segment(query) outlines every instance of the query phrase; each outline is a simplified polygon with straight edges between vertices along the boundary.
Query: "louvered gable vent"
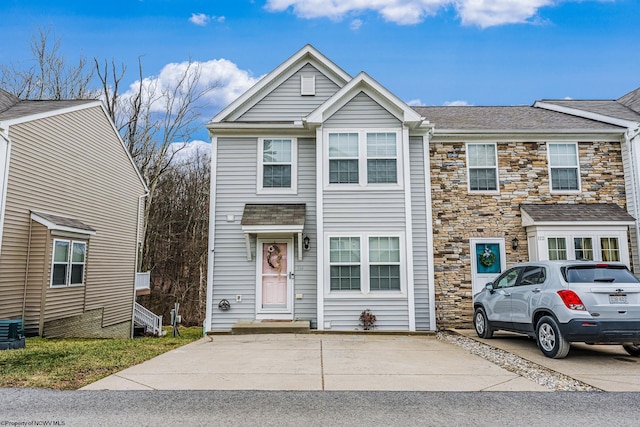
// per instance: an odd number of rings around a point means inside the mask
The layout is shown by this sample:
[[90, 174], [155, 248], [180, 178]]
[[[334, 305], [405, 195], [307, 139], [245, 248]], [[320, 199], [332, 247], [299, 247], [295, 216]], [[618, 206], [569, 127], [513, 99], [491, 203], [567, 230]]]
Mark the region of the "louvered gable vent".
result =
[[301, 75], [301, 95], [312, 96], [316, 95], [315, 94], [315, 75]]

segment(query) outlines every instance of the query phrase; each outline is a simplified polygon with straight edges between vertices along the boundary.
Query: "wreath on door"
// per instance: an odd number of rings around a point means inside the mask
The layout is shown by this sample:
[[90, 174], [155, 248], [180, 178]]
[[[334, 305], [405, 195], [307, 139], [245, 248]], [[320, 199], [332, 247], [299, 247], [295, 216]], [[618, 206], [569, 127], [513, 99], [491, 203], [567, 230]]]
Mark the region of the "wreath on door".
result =
[[487, 246], [485, 246], [484, 250], [480, 256], [479, 260], [482, 265], [486, 267], [490, 267], [495, 263], [496, 257], [495, 253]]
[[267, 262], [270, 267], [276, 270], [280, 273], [281, 271], [281, 262], [283, 256], [278, 245], [274, 243], [267, 248], [267, 252], [266, 259]]

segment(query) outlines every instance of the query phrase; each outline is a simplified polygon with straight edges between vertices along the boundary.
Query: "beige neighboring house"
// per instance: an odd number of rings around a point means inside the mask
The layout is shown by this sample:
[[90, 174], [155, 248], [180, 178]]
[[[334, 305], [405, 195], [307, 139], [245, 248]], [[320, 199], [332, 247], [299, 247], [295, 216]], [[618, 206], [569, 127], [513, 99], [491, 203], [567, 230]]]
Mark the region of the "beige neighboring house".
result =
[[137, 249], [140, 239], [140, 213], [147, 191], [147, 187], [101, 102], [92, 100], [56, 101], [23, 101], [0, 89], [0, 319], [23, 318], [26, 334], [50, 337], [128, 337], [132, 335], [137, 280], [149, 278], [136, 273]]

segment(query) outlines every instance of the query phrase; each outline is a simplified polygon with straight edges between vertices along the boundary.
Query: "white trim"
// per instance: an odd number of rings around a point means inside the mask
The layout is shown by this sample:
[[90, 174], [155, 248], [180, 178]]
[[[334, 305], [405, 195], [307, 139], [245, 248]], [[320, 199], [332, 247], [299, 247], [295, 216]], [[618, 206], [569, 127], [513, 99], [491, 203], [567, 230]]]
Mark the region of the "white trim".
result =
[[[88, 240], [60, 239], [54, 238], [52, 244], [51, 265], [50, 269], [51, 269], [49, 281], [49, 288], [59, 288], [80, 287], [85, 285], [87, 254]], [[56, 242], [65, 242], [69, 244], [67, 252], [68, 259], [66, 262], [67, 268], [65, 280], [65, 285], [53, 285], [54, 265], [56, 264], [55, 257]], [[83, 266], [82, 275], [82, 283], [71, 283], [71, 279], [73, 267], [73, 247], [77, 244], [84, 245], [84, 262], [80, 264]], [[61, 264], [59, 261], [57, 264]]]
[[404, 127], [402, 134], [403, 141], [402, 142], [403, 152], [407, 154], [402, 157], [404, 165], [403, 170], [407, 172], [403, 174], [404, 179], [405, 197], [405, 221], [406, 267], [407, 293], [408, 303], [409, 331], [416, 331], [415, 300], [414, 265], [413, 242], [413, 223], [412, 219], [413, 215], [412, 207], [410, 155], [409, 138], [409, 132], [407, 127]]
[[[484, 284], [490, 282], [501, 274], [507, 269], [506, 260], [506, 252], [505, 239], [502, 237], [472, 237], [469, 239], [470, 249], [471, 273], [472, 298], [477, 291], [474, 287], [474, 280], [482, 281], [478, 289], [481, 289]], [[500, 271], [497, 273], [479, 273], [477, 267], [477, 262], [476, 245], [479, 244], [498, 244], [500, 252]]]
[[300, 74], [300, 95], [305, 96], [316, 96], [316, 86], [315, 75], [311, 74], [310, 75], [306, 74]]
[[0, 122], [0, 255], [2, 251], [3, 232], [4, 227], [7, 191], [11, 149], [11, 143], [8, 132], [8, 129], [4, 128], [4, 124]]
[[321, 105], [308, 115], [304, 120], [311, 125], [320, 125], [329, 117], [349, 102], [355, 96], [362, 91], [392, 114], [400, 121], [411, 128], [417, 128], [423, 125], [429, 125], [428, 121], [396, 96], [385, 88], [364, 72], [361, 72]]
[[[498, 149], [497, 142], [491, 141], [481, 142], [483, 141], [475, 141], [473, 142], [465, 142], [467, 179], [467, 191], [471, 194], [487, 194], [496, 195], [500, 194], [500, 179], [499, 168]], [[494, 157], [495, 165], [493, 168], [495, 172], [495, 178], [496, 190], [475, 190], [471, 188], [471, 179], [470, 172], [472, 168], [470, 164], [469, 151], [469, 145], [480, 145], [493, 146], [494, 150]], [[482, 167], [474, 166], [473, 169], [489, 169], [489, 167]]]
[[316, 163], [315, 167], [316, 171], [316, 231], [317, 249], [316, 257], [317, 305], [316, 309], [317, 325], [317, 330], [325, 330], [324, 320], [325, 316], [324, 297], [324, 286], [325, 274], [323, 266], [325, 262], [324, 247], [325, 249], [324, 232], [324, 210], [323, 187], [324, 177], [323, 158], [322, 139], [323, 131], [321, 127], [316, 130]]
[[[324, 234], [326, 264], [317, 267], [324, 270], [325, 280], [323, 286], [324, 298], [329, 299], [408, 299], [408, 268], [407, 247], [410, 243], [406, 237], [405, 231], [369, 231], [365, 232], [328, 232]], [[337, 237], [345, 237], [358, 238], [360, 242], [360, 290], [354, 291], [339, 291], [330, 289], [330, 257], [328, 252], [330, 248], [329, 240]], [[398, 238], [400, 254], [399, 268], [400, 274], [400, 290], [370, 290], [370, 282], [369, 267], [371, 264], [369, 258], [369, 238], [374, 238], [377, 237], [383, 237]], [[414, 330], [415, 328], [415, 318], [414, 320]]]
[[[28, 122], [51, 117], [95, 107], [102, 106], [102, 102], [98, 100], [95, 100], [82, 103], [79, 100], [79, 105], [69, 106], [69, 107], [53, 109], [49, 111], [25, 115], [4, 121], [3, 125], [7, 127], [14, 125]], [[53, 104], [56, 101], [48, 101]], [[28, 102], [27, 100], [22, 102]]]
[[264, 96], [265, 92], [269, 92], [271, 88], [277, 84], [278, 79], [287, 78], [295, 73], [307, 63], [312, 63], [317, 62], [320, 67], [326, 69], [321, 71], [326, 71], [325, 76], [331, 80], [339, 86], [343, 86], [347, 81], [351, 80], [351, 76], [345, 72], [312, 46], [308, 44], [297, 52], [271, 72], [262, 78], [252, 87], [225, 108], [214, 117], [207, 126], [221, 122], [236, 114], [241, 114], [245, 112], [253, 105]]
[[[298, 149], [297, 138], [287, 137], [259, 137], [257, 141], [257, 184], [256, 194], [289, 194], [296, 195], [297, 193], [298, 176]], [[275, 188], [263, 188], [264, 168], [264, 140], [288, 140], [291, 145], [291, 158], [290, 162], [291, 170], [291, 174], [290, 178], [291, 182], [291, 187]], [[277, 164], [283, 165], [285, 162], [277, 162]]]
[[[294, 241], [293, 237], [280, 238], [275, 238], [268, 236], [258, 236], [256, 240], [256, 293], [255, 291], [256, 298], [255, 313], [256, 319], [285, 319], [289, 320], [294, 318], [294, 286], [295, 276], [291, 277], [295, 270]], [[284, 273], [286, 277], [287, 283], [286, 307], [269, 309], [262, 306], [262, 279], [262, 265], [265, 254], [262, 252], [263, 244], [275, 241], [287, 243], [287, 271]]]
[[425, 204], [427, 228], [427, 260], [428, 266], [429, 306], [429, 324], [430, 330], [435, 331], [436, 327], [435, 289], [435, 276], [434, 267], [435, 263], [434, 256], [433, 217], [432, 206], [432, 197], [430, 163], [430, 134], [423, 135], [423, 149], [425, 177]]
[[[581, 181], [580, 154], [578, 141], [554, 141], [546, 143], [547, 159], [547, 166], [549, 181], [549, 188], [550, 194], [579, 194], [582, 192], [581, 187]], [[573, 166], [552, 166], [550, 148], [551, 145], [575, 145], [575, 154], [577, 177], [576, 175], [578, 188], [577, 190], [554, 190], [553, 187], [552, 168], [561, 168], [566, 169], [573, 168]]]
[[211, 331], [213, 304], [213, 283], [215, 239], [216, 213], [217, 164], [218, 146], [218, 137], [211, 135], [211, 157], [210, 192], [209, 225], [207, 259], [208, 259], [207, 268], [207, 291], [205, 319], [203, 327], [205, 333]]
[[[405, 160], [409, 156], [404, 154], [405, 148], [405, 141], [408, 145], [408, 137], [404, 137], [409, 133], [396, 128], [330, 128], [323, 131], [320, 145], [323, 158], [321, 161], [324, 175], [324, 179], [321, 185], [325, 191], [355, 191], [403, 190], [405, 183], [403, 178], [405, 171]], [[331, 159], [329, 157], [329, 134], [349, 133], [358, 135], [358, 170], [359, 176], [358, 183], [329, 183], [329, 164]], [[396, 183], [368, 183], [367, 166], [369, 158], [367, 151], [367, 133], [392, 133], [396, 135]]]

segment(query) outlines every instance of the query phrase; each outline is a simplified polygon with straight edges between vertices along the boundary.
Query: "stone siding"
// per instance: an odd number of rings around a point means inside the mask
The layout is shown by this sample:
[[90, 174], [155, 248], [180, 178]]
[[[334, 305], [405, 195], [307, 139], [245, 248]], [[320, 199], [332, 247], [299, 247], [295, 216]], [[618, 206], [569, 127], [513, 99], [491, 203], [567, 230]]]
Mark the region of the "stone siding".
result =
[[45, 322], [44, 327], [43, 336], [49, 338], [131, 338], [131, 321], [123, 322], [105, 327], [102, 326], [103, 316], [103, 308], [86, 311], [81, 315]]
[[[430, 148], [432, 191], [436, 317], [437, 327], [472, 327], [472, 299], [470, 238], [479, 237], [504, 238], [506, 243], [506, 257], [507, 267], [516, 263], [528, 261], [527, 237], [521, 222], [520, 204], [584, 203], [614, 203], [626, 209], [624, 174], [620, 143], [602, 142], [579, 142], [579, 151], [581, 194], [551, 194], [550, 189], [546, 142], [501, 142], [497, 144], [499, 173], [499, 194], [473, 194], [468, 191], [465, 142], [432, 142]], [[510, 242], [516, 236], [520, 243], [516, 251], [512, 250]]]

